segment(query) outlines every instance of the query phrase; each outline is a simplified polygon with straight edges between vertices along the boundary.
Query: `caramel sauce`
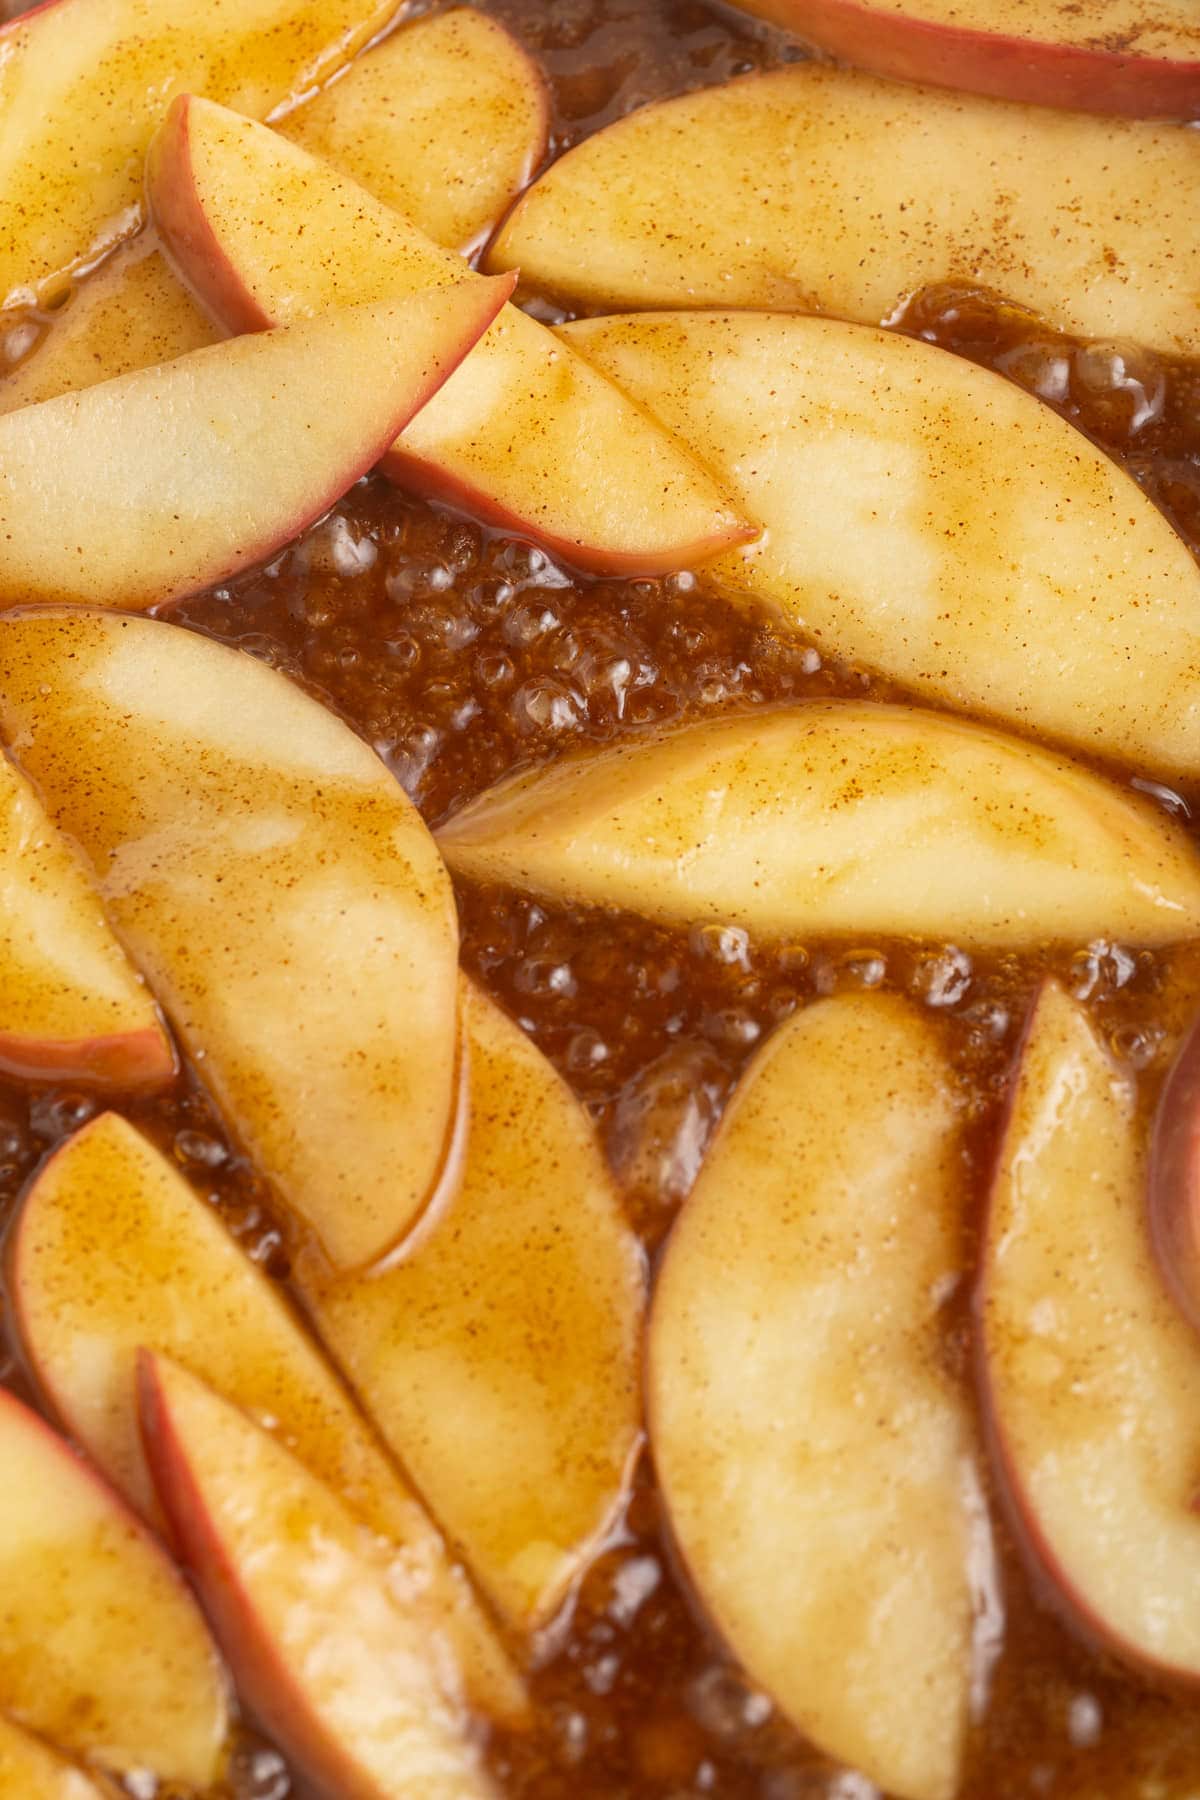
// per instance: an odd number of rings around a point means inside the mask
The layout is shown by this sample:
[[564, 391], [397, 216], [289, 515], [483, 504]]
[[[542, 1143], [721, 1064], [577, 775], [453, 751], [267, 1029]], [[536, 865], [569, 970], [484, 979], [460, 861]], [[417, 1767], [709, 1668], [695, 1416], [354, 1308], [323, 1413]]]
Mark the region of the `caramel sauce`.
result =
[[[898, 697], [891, 686], [774, 633], [769, 618], [731, 607], [687, 570], [660, 580], [582, 580], [541, 551], [369, 480], [269, 568], [173, 610], [174, 620], [268, 659], [342, 715], [375, 747], [433, 824], [513, 767], [659, 725], [768, 702], [836, 695]], [[1145, 1107], [1152, 1106], [1175, 1041], [1200, 999], [1200, 956], [1186, 948], [1162, 957], [1103, 942], [1023, 956], [967, 956], [953, 945], [894, 941], [757, 943], [736, 929], [662, 930], [634, 917], [549, 906], [511, 892], [460, 888], [464, 962], [560, 1068], [594, 1117], [650, 1255], [658, 1250], [735, 1080], [772, 1028], [811, 998], [865, 986], [897, 989], [943, 1017], [972, 1121], [971, 1154], [980, 1192], [1017, 1036], [1038, 980], [1053, 971], [1085, 1002], [1116, 1056], [1137, 1075]], [[707, 1629], [677, 1573], [648, 1458], [623, 1519], [564, 1615], [534, 1648], [535, 1729], [491, 1738], [488, 1755], [502, 1793], [514, 1800], [692, 1800], [869, 1800], [870, 1787], [830, 1768], [745, 1681]], [[1153, 1688], [1071, 1637], [1016, 1559], [997, 1509], [1003, 1581], [984, 1624], [996, 1635], [987, 1701], [974, 1730], [963, 1800], [1183, 1800], [1200, 1790], [1200, 1703]], [[1078, 344], [989, 296], [945, 286], [917, 296], [896, 326], [998, 370], [1054, 406], [1126, 465], [1200, 555], [1200, 368], [1172, 364], [1131, 346]], [[555, 104], [552, 155], [643, 101], [793, 59], [798, 50], [767, 28], [698, 0], [483, 0], [528, 44], [550, 76]], [[211, 1198], [251, 1256], [286, 1282], [286, 1237], [263, 1185], [233, 1147], [193, 1070], [169, 1097], [123, 1105]], [[43, 1156], [100, 1107], [86, 1092], [0, 1083], [0, 1221]], [[281, 1800], [298, 1793], [279, 1754], [247, 1733], [236, 1749], [226, 1800]], [[967, 1382], [975, 1219], [964, 1220], [961, 1297], [945, 1336], [946, 1361]], [[1189, 820], [1200, 798], [1140, 783], [1160, 804]], [[0, 1376], [30, 1397], [19, 1365], [9, 1356]]]

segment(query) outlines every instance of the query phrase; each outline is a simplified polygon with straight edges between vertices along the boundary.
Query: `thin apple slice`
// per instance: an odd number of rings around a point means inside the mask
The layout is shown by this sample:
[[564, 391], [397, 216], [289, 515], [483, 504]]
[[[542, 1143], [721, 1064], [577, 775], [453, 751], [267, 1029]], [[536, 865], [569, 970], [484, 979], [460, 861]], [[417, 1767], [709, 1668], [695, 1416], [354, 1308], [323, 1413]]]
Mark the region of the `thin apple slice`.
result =
[[53, 1079], [130, 1089], [162, 1086], [176, 1073], [175, 1055], [149, 991], [126, 957], [110, 928], [80, 857], [58, 832], [33, 789], [0, 749], [0, 1071], [33, 1080]]
[[[1091, 752], [1172, 775], [1200, 773], [1200, 570], [1185, 545], [1132, 478], [1049, 408], [1002, 377], [926, 343], [871, 328], [789, 315], [682, 313], [583, 320], [561, 334], [700, 454], [763, 532], [755, 543], [721, 555], [708, 573], [735, 595], [769, 600], [786, 623], [835, 653], [874, 668], [932, 698], [1079, 745]], [[986, 457], [987, 482], [975, 477]]]
[[452, 817], [437, 838], [454, 873], [472, 880], [501, 882], [572, 902], [622, 907], [665, 922], [720, 921], [770, 935], [815, 932], [925, 936], [969, 946], [1019, 947], [1113, 935], [1129, 943], [1162, 944], [1192, 936], [1200, 919], [1200, 862], [1183, 832], [1155, 807], [1061, 757], [963, 720], [900, 706], [833, 700], [716, 719], [559, 762], [506, 780]]
[[86, 601], [138, 609], [177, 600], [266, 559], [320, 516], [364, 474], [486, 330], [512, 287], [504, 277], [498, 284], [427, 291], [405, 301], [342, 309], [277, 332], [258, 333], [0, 417], [0, 604], [24, 601]]
[[1099, 119], [893, 84], [808, 62], [642, 108], [575, 147], [526, 192], [501, 232], [490, 260], [494, 268], [520, 267], [524, 283], [594, 310], [655, 306], [759, 307], [829, 314], [874, 325], [886, 321], [915, 290], [945, 279], [989, 288], [1079, 335], [1128, 338], [1184, 356], [1200, 353], [1200, 245], [1190, 227], [1200, 174], [1200, 138], [1174, 127]]
[[186, 0], [46, 0], [0, 30], [0, 108], [6, 125], [0, 147], [0, 305], [54, 291], [55, 278], [92, 260], [100, 250], [136, 229], [141, 215], [141, 177], [146, 147], [169, 95], [194, 88], [260, 118], [286, 108], [332, 76], [385, 24], [395, 9], [394, 0], [218, 0], [200, 9]]
[[395, 1575], [434, 1633], [449, 1639], [471, 1701], [487, 1714], [513, 1720], [524, 1715], [523, 1688], [460, 1570], [451, 1563], [439, 1534], [279, 1290], [236, 1245], [213, 1208], [201, 1201], [175, 1167], [127, 1123], [109, 1113], [94, 1120], [50, 1156], [30, 1186], [6, 1241], [6, 1270], [13, 1322], [39, 1388], [71, 1435], [145, 1517], [156, 1517], [153, 1486], [145, 1463], [137, 1418], [135, 1358], [142, 1345], [170, 1355], [253, 1416], [273, 1424], [308, 1470], [329, 1484], [369, 1527], [396, 1546]]
[[[528, 532], [584, 567], [629, 573], [672, 570], [751, 536], [710, 476], [686, 449], [587, 363], [528, 316], [510, 305], [504, 309], [463, 370], [404, 432], [384, 468], [406, 484], [455, 502], [503, 527]], [[147, 171], [149, 201], [168, 250], [203, 303], [232, 330], [253, 330], [365, 299], [402, 296], [428, 287], [471, 286], [478, 280], [464, 263], [361, 188], [280, 135], [207, 101], [183, 96], [174, 103], [151, 148]]]
[[1162, 1090], [1152, 1134], [1149, 1171], [1149, 1200], [1152, 1237], [1161, 1272], [1184, 1315], [1200, 1328], [1200, 1019], [1188, 1031]]
[[243, 1697], [258, 1719], [329, 1800], [489, 1800], [495, 1792], [467, 1735], [462, 1710], [443, 1678], [419, 1614], [405, 1612], [390, 1593], [375, 1545], [334, 1493], [304, 1468], [279, 1441], [175, 1364], [142, 1353], [139, 1384], [147, 1450], [161, 1500]]
[[697, 1594], [749, 1675], [820, 1748], [904, 1800], [951, 1800], [958, 1788], [972, 1682], [972, 1565], [989, 1554], [967, 1401], [941, 1363], [941, 1299], [961, 1275], [962, 1160], [954, 1077], [932, 1022], [895, 997], [862, 995], [817, 1003], [777, 1032], [747, 1070], [673, 1230], [656, 1287], [649, 1334], [648, 1399], [652, 1450], [674, 1533]]
[[1083, 1009], [1052, 981], [1044, 986], [1027, 1029], [989, 1200], [978, 1299], [980, 1383], [1001, 1472], [1025, 1551], [1050, 1580], [1063, 1608], [1089, 1635], [1136, 1664], [1174, 1677], [1200, 1681], [1200, 1520], [1196, 1508], [1197, 1449], [1200, 1444], [1200, 1343], [1165, 1291], [1153, 1258], [1145, 1213], [1145, 1130], [1138, 1117], [1136, 1086], [1098, 1043]]
[[117, 1770], [149, 1770], [165, 1780], [206, 1787], [218, 1778], [228, 1722], [226, 1688], [219, 1662], [193, 1599], [157, 1542], [106, 1486], [38, 1416], [0, 1388], [0, 1572], [0, 1704], [17, 1722], [65, 1749]]
[[82, 848], [117, 933], [146, 976], [256, 1166], [339, 1266], [369, 1263], [402, 1237], [451, 1168], [457, 1107], [457, 920], [449, 877], [418, 813], [379, 759], [347, 726], [261, 661], [159, 620], [46, 607], [0, 615], [0, 727], [58, 825]]
[[1159, 0], [1151, 12], [1138, 0], [1053, 0], [888, 0], [734, 0], [742, 9], [797, 33], [848, 63], [884, 76], [1043, 105], [1137, 117], [1195, 118], [1200, 109], [1200, 26], [1191, 0]]
[[436, 1219], [386, 1269], [332, 1282], [301, 1266], [297, 1275], [325, 1340], [487, 1595], [511, 1625], [530, 1631], [551, 1618], [615, 1514], [640, 1440], [639, 1364], [645, 1276], [642, 1259], [588, 1117], [537, 1049], [481, 992], [466, 984], [463, 1003], [471, 1107], [463, 1186]]
[[545, 156], [549, 129], [549, 95], [537, 64], [497, 19], [467, 5], [402, 27], [352, 64], [345, 75], [279, 123], [284, 135], [355, 180], [447, 248], [468, 251], [484, 240]]
[[112, 1790], [99, 1785], [79, 1768], [59, 1756], [37, 1738], [0, 1713], [0, 1800], [113, 1800]]

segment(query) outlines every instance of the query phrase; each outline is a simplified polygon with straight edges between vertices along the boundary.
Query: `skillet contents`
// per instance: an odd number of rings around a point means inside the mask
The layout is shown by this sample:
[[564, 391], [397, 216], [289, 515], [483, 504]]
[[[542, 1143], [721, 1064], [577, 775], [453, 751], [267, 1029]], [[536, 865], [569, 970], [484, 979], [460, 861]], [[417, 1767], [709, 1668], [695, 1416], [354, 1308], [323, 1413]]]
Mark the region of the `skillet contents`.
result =
[[1200, 366], [1193, 239], [1200, 43], [1185, 7], [1094, 6], [882, 0], [485, 0], [480, 10], [338, 0], [53, 0], [2, 29], [0, 174], [0, 1450], [0, 1800], [1131, 1800], [1191, 1800], [1200, 1782], [1200, 840]]

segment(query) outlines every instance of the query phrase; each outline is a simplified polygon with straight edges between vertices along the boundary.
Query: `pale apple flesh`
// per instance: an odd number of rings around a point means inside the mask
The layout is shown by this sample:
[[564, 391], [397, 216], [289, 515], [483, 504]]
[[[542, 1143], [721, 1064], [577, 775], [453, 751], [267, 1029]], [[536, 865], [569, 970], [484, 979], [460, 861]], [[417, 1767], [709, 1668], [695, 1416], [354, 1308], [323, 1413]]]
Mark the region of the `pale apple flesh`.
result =
[[952, 282], [997, 293], [1076, 335], [1130, 340], [1185, 357], [1200, 352], [1200, 243], [1191, 227], [1200, 160], [1197, 134], [1146, 122], [1105, 119], [908, 86], [811, 62], [643, 107], [574, 147], [526, 191], [499, 234], [489, 260], [494, 268], [519, 268], [525, 286], [592, 312], [652, 307], [744, 307], [818, 313], [878, 326], [929, 283]]
[[106, 1785], [102, 1787], [81, 1769], [58, 1755], [43, 1742], [0, 1713], [0, 1795], [7, 1800], [114, 1800], [113, 1791]]
[[486, 330], [512, 288], [507, 277], [501, 283], [425, 292], [405, 301], [356, 307], [199, 350], [175, 361], [0, 416], [0, 605], [35, 601], [104, 604], [136, 610], [177, 600], [267, 559], [329, 509], [375, 462]]
[[1184, 833], [1162, 811], [1064, 758], [949, 715], [869, 702], [810, 702], [690, 725], [602, 751], [578, 754], [502, 782], [451, 818], [437, 838], [454, 874], [473, 881], [497, 882], [570, 903], [620, 907], [669, 924], [729, 923], [772, 937], [814, 934], [916, 936], [968, 946], [1033, 947], [1051, 941], [1077, 944], [1111, 934], [1129, 943], [1164, 944], [1193, 936], [1200, 913], [1200, 862]]
[[641, 1253], [623, 1212], [593, 1129], [577, 1100], [522, 1031], [469, 983], [463, 1000], [470, 1108], [463, 1184], [434, 1221], [383, 1270], [330, 1282], [300, 1266], [297, 1277], [323, 1337], [485, 1593], [513, 1628], [531, 1631], [552, 1617], [611, 1523], [624, 1495], [640, 1438], [639, 1365], [645, 1277]]
[[[753, 535], [711, 477], [684, 447], [587, 363], [526, 314], [509, 305], [464, 364], [461, 381], [450, 381], [401, 436], [383, 467], [405, 485], [452, 501], [484, 519], [531, 535], [582, 567], [616, 573], [655, 573], [680, 568]], [[470, 287], [478, 281], [467, 265], [354, 183], [271, 130], [201, 99], [185, 96], [175, 101], [151, 148], [146, 178], [153, 215], [173, 260], [205, 306], [231, 329], [249, 331], [371, 298], [397, 297], [430, 287]]]
[[651, 1445], [676, 1544], [701, 1603], [752, 1680], [826, 1753], [904, 1800], [951, 1800], [959, 1786], [972, 1680], [972, 1566], [989, 1545], [968, 1400], [941, 1365], [939, 1299], [961, 1276], [962, 1162], [956, 1082], [938, 1032], [926, 1016], [895, 997], [861, 995], [816, 1003], [779, 1030], [746, 1070], [668, 1242], [650, 1317], [647, 1390]]
[[1200, 110], [1200, 31], [1189, 0], [1171, 0], [1150, 12], [1134, 0], [1091, 0], [1085, 8], [1068, 0], [981, 0], [963, 6], [959, 0], [736, 0], [742, 9], [794, 32], [854, 66], [882, 76], [1047, 106], [1136, 117], [1194, 118]]
[[0, 1388], [0, 1565], [0, 1705], [16, 1722], [66, 1751], [118, 1771], [149, 1770], [165, 1781], [206, 1788], [220, 1773], [228, 1722], [227, 1692], [221, 1666], [195, 1602], [156, 1540], [45, 1422]]
[[457, 1695], [445, 1685], [420, 1617], [405, 1610], [387, 1588], [374, 1542], [329, 1488], [304, 1469], [281, 1442], [175, 1364], [144, 1353], [139, 1360], [139, 1391], [147, 1451], [163, 1507], [245, 1701], [259, 1722], [329, 1800], [491, 1800], [495, 1790], [482, 1771]]
[[1023, 1548], [1069, 1618], [1090, 1637], [1136, 1666], [1189, 1683], [1200, 1680], [1200, 1520], [1196, 1508], [1196, 1456], [1200, 1435], [1200, 1339], [1175, 1308], [1155, 1265], [1145, 1213], [1146, 1147], [1133, 1078], [1116, 1066], [1079, 1005], [1052, 981], [1041, 989], [1021, 1052], [989, 1201], [977, 1302], [980, 1384], [996, 1457]]
[[214, 1208], [195, 1193], [175, 1166], [127, 1122], [108, 1113], [90, 1122], [45, 1161], [24, 1197], [6, 1241], [5, 1268], [13, 1320], [27, 1366], [54, 1415], [141, 1515], [155, 1521], [158, 1513], [139, 1433], [135, 1372], [136, 1351], [143, 1345], [170, 1356], [255, 1418], [272, 1421], [310, 1472], [328, 1483], [357, 1516], [396, 1550], [390, 1561], [393, 1578], [425, 1613], [430, 1631], [447, 1639], [472, 1702], [488, 1716], [520, 1721], [526, 1705], [522, 1684], [440, 1535], [278, 1287], [235, 1243]]
[[368, 1264], [401, 1239], [444, 1180], [452, 1181], [458, 1106], [457, 922], [450, 880], [421, 817], [378, 757], [342, 722], [263, 662], [162, 621], [107, 612], [46, 608], [0, 615], [0, 734], [14, 747], [56, 824], [80, 846], [115, 931], [149, 982], [233, 1130], [302, 1233], [312, 1232], [336, 1267]]
[[[1129, 475], [1056, 413], [999, 375], [919, 340], [835, 321], [784, 315], [681, 313], [594, 319], [568, 325], [559, 333], [699, 453], [763, 532], [754, 544], [722, 553], [707, 574], [733, 596], [771, 603], [784, 622], [826, 651], [905, 683], [922, 695], [1169, 776], [1200, 774], [1200, 571], [1185, 544]], [[987, 482], [975, 474], [986, 456]]]
[[152, 996], [119, 947], [79, 857], [62, 838], [30, 785], [0, 750], [0, 1072], [31, 1080], [60, 1080], [130, 1091], [167, 1085], [176, 1073], [175, 1055]]
[[1149, 1216], [1153, 1242], [1161, 1273], [1182, 1311], [1194, 1325], [1200, 1326], [1200, 1025], [1192, 1025], [1174, 1061], [1160, 1097], [1151, 1140], [1149, 1171]]

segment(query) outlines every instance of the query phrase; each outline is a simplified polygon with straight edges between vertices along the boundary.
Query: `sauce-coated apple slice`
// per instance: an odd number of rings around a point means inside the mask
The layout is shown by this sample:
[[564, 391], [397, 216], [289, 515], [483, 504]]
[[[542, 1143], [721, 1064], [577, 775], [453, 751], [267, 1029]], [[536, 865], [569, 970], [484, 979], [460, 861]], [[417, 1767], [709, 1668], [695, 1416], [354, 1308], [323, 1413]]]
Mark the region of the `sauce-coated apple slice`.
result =
[[61, 1757], [40, 1740], [0, 1713], [0, 1795], [5, 1800], [117, 1800], [114, 1792], [106, 1783], [103, 1787], [73, 1764]]
[[1017, 1528], [1030, 1558], [1048, 1577], [1065, 1611], [1091, 1635], [1125, 1658], [1163, 1674], [1200, 1682], [1200, 1520], [1195, 1503], [1200, 1437], [1200, 1340], [1172, 1303], [1155, 1266], [1145, 1212], [1146, 1146], [1133, 1078], [1117, 1068], [1080, 1007], [1055, 983], [1044, 985], [1027, 1028], [991, 1190], [977, 1299], [982, 1399]]
[[406, 301], [351, 307], [272, 332], [254, 334], [0, 416], [0, 605], [23, 601], [82, 601], [140, 609], [182, 598], [266, 559], [330, 508], [372, 465], [487, 329], [511, 288], [505, 283], [426, 291]]
[[1200, 171], [1200, 139], [1175, 127], [1099, 119], [884, 82], [866, 75], [808, 63], [641, 108], [572, 149], [526, 192], [498, 237], [491, 265], [521, 269], [523, 283], [598, 311], [651, 306], [755, 307], [814, 312], [879, 325], [923, 285], [949, 280], [989, 288], [1082, 336], [1123, 337], [1186, 356], [1200, 352], [1200, 243], [1191, 227]]
[[165, 1781], [207, 1788], [219, 1775], [228, 1720], [226, 1686], [219, 1661], [194, 1600], [158, 1543], [97, 1475], [40, 1419], [5, 1389], [0, 1391], [0, 1621], [0, 1706], [18, 1722], [66, 1750], [117, 1770], [150, 1770]]
[[266, 117], [332, 76], [395, 12], [394, 0], [215, 0], [199, 9], [188, 0], [46, 0], [0, 30], [0, 106], [5, 128], [0, 145], [0, 304], [41, 292], [47, 280], [88, 261], [98, 249], [135, 229], [141, 215], [143, 158], [167, 96], [193, 87], [254, 116]]
[[1192, 936], [1200, 919], [1200, 864], [1184, 833], [1160, 811], [1077, 765], [1017, 739], [942, 714], [866, 702], [830, 700], [709, 721], [592, 754], [576, 755], [501, 783], [450, 820], [437, 838], [450, 867], [468, 879], [501, 882], [572, 902], [618, 906], [667, 922], [731, 921], [768, 935], [816, 932], [925, 936], [972, 946], [1020, 947], [1113, 934], [1129, 943], [1164, 943]]
[[885, 76], [1038, 104], [1137, 117], [1194, 118], [1200, 110], [1200, 21], [1191, 0], [1156, 0], [1152, 8], [1137, 0], [977, 0], [735, 0], [745, 10], [794, 31], [847, 62]]
[[781, 315], [682, 313], [583, 320], [561, 333], [699, 453], [764, 532], [756, 542], [721, 555], [708, 572], [730, 592], [771, 601], [785, 621], [833, 653], [873, 668], [933, 698], [1074, 743], [1101, 755], [1171, 774], [1200, 772], [1200, 569], [1182, 541], [1132, 479], [1061, 417], [1001, 376], [918, 340], [836, 321]]
[[640, 1436], [639, 1370], [645, 1270], [591, 1124], [574, 1097], [526, 1035], [481, 993], [465, 983], [463, 1001], [470, 1112], [463, 1186], [411, 1247], [386, 1269], [328, 1284], [297, 1272], [323, 1336], [482, 1588], [512, 1625], [531, 1630], [551, 1617], [620, 1504]]
[[1149, 1173], [1150, 1225], [1161, 1272], [1185, 1315], [1200, 1328], [1200, 1020], [1188, 1031], [1164, 1085], [1157, 1110], [1151, 1142]]
[[675, 1537], [699, 1598], [750, 1676], [820, 1748], [905, 1800], [951, 1800], [958, 1786], [972, 1679], [973, 1581], [991, 1560], [967, 1401], [941, 1363], [942, 1301], [961, 1273], [962, 1163], [954, 1080], [935, 1028], [919, 1011], [892, 997], [860, 996], [817, 1003], [775, 1034], [743, 1077], [670, 1239], [653, 1301], [647, 1358], [651, 1445]]
[[282, 1443], [182, 1368], [145, 1353], [139, 1360], [141, 1409], [148, 1459], [177, 1543], [237, 1680], [239, 1693], [261, 1723], [329, 1800], [491, 1800], [495, 1790], [482, 1771], [452, 1684], [445, 1682], [419, 1613], [408, 1611], [392, 1596], [375, 1543], [333, 1492], [302, 1466]]
[[[583, 566], [629, 574], [675, 569], [752, 536], [701, 463], [587, 362], [526, 314], [508, 305], [446, 392], [409, 425], [383, 466], [403, 483], [453, 501], [505, 528], [528, 532]], [[469, 267], [372, 195], [279, 134], [207, 101], [185, 96], [175, 101], [152, 147], [147, 168], [148, 195], [159, 230], [182, 273], [214, 315], [233, 330], [251, 330], [370, 298], [396, 297], [429, 287], [471, 286], [478, 280]]]
[[457, 921], [450, 882], [434, 844], [415, 809], [379, 759], [348, 727], [265, 663], [164, 622], [106, 612], [48, 608], [0, 615], [0, 728], [59, 826], [81, 847], [115, 927], [257, 1167], [339, 1266], [367, 1264], [403, 1236], [445, 1174], [457, 1109]]
[[128, 1123], [109, 1113], [90, 1122], [56, 1151], [35, 1175], [6, 1241], [5, 1267], [13, 1319], [28, 1366], [52, 1409], [76, 1441], [145, 1517], [155, 1516], [154, 1492], [138, 1432], [135, 1355], [143, 1345], [170, 1356], [253, 1416], [270, 1421], [309, 1470], [332, 1486], [366, 1524], [397, 1547], [394, 1577], [419, 1599], [431, 1629], [449, 1640], [472, 1702], [489, 1715], [519, 1718], [525, 1704], [520, 1681], [429, 1517], [379, 1443], [280, 1290], [236, 1244], [213, 1207], [196, 1195], [177, 1169]]
[[0, 1071], [33, 1080], [59, 1080], [130, 1089], [153, 1087], [170, 1081], [176, 1070], [175, 1055], [149, 991], [127, 959], [111, 929], [80, 857], [60, 834], [31, 786], [0, 750]]

